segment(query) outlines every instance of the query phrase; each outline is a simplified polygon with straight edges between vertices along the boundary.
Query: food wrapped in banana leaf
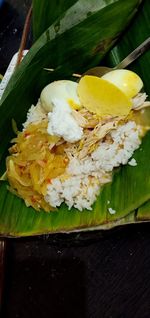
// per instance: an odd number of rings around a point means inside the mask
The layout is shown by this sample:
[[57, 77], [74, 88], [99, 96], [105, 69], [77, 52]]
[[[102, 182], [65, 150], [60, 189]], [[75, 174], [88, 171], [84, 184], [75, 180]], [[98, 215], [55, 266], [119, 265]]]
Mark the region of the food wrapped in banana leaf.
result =
[[[6, 164], [7, 170], [6, 174], [10, 185], [10, 190], [23, 198], [27, 206], [31, 206], [37, 210], [43, 209], [48, 212], [56, 210], [63, 202], [67, 204], [69, 210], [74, 207], [81, 211], [84, 209], [91, 210], [93, 205], [101, 191], [104, 184], [111, 182], [113, 174], [114, 168], [128, 164], [134, 167], [138, 164], [134, 158], [134, 151], [140, 147], [144, 135], [150, 128], [144, 123], [143, 116], [146, 107], [150, 106], [150, 102], [146, 101], [147, 95], [141, 92], [143, 85], [141, 78], [136, 74], [128, 70], [115, 70], [105, 75], [101, 78], [94, 76], [83, 76], [78, 83], [67, 80], [56, 81], [48, 85], [42, 90], [40, 98], [36, 106], [32, 105], [28, 112], [26, 121], [23, 125], [23, 131], [17, 133], [17, 137], [12, 140], [14, 144], [9, 150], [10, 154], [7, 158]], [[108, 203], [108, 210], [110, 214], [115, 214], [116, 211]]]
[[[48, 1], [49, 10], [45, 11], [44, 1], [33, 0], [33, 11], [34, 39], [38, 39], [13, 74], [1, 99], [0, 114], [0, 170], [1, 176], [7, 169], [7, 181], [0, 183], [0, 234], [4, 236], [23, 236], [59, 232], [67, 232], [97, 229], [106, 229], [119, 225], [150, 219], [149, 212], [150, 186], [150, 169], [148, 162], [150, 145], [149, 132], [150, 115], [148, 98], [150, 94], [149, 85], [149, 51], [131, 67], [138, 82], [131, 81], [126, 90], [120, 83], [120, 74], [115, 73], [115, 77], [99, 79], [84, 77], [77, 83], [73, 82], [72, 73], [78, 73], [83, 74], [86, 70], [99, 64], [108, 51], [115, 43], [124, 29], [124, 34], [122, 38], [106, 58], [104, 65], [113, 67], [149, 36], [149, 18], [150, 12], [149, 1], [129, 0], [94, 1], [88, 0], [59, 1], [60, 5], [56, 6], [55, 2]], [[12, 120], [17, 123], [16, 136], [12, 130], [11, 124]], [[55, 72], [47, 72], [47, 68], [53, 68]], [[135, 17], [126, 30], [125, 29], [135, 14]], [[96, 89], [97, 83], [102, 89]]]

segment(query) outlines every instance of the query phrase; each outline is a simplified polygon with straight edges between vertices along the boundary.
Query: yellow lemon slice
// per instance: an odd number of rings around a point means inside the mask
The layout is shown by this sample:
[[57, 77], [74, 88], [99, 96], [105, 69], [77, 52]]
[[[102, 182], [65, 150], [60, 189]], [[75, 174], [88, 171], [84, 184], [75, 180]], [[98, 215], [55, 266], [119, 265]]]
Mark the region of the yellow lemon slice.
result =
[[81, 104], [87, 109], [91, 112], [92, 112], [100, 116], [110, 115], [115, 116], [121, 116], [128, 115], [128, 114], [131, 109], [132, 103], [130, 99], [118, 88], [113, 84], [101, 78], [94, 76], [87, 76], [89, 75], [82, 77], [78, 85], [78, 93]]

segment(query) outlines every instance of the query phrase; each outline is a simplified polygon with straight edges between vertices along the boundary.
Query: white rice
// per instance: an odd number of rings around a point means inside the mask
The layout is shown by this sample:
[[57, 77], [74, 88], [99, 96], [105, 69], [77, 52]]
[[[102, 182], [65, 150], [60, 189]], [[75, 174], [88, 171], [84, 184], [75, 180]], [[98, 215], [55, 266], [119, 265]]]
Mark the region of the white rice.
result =
[[98, 180], [95, 178], [92, 179], [86, 175], [82, 177], [82, 176], [78, 175], [80, 176], [72, 176], [66, 180], [62, 182], [61, 182], [59, 178], [54, 179], [52, 180], [52, 184], [48, 186], [47, 196], [46, 194], [45, 199], [45, 200], [55, 207], [60, 206], [62, 202], [65, 202], [68, 206], [70, 210], [72, 206], [73, 206], [79, 210], [82, 211], [82, 209], [87, 208], [85, 209], [92, 210], [91, 206], [96, 199], [96, 197], [100, 189]]
[[80, 160], [77, 158], [72, 158], [66, 170], [66, 172], [69, 176], [67, 180], [63, 181], [59, 178], [53, 179], [51, 184], [47, 187], [47, 194], [44, 199], [51, 205], [55, 207], [60, 206], [63, 201], [68, 205], [69, 209], [73, 206], [82, 211], [85, 208], [90, 210], [92, 205], [100, 191], [101, 186], [106, 183], [111, 181], [113, 168], [118, 166], [122, 164], [125, 165], [133, 154], [134, 150], [138, 148], [141, 142], [138, 129], [135, 123], [131, 121], [119, 127], [114, 131], [111, 132], [111, 136], [113, 139], [113, 143], [111, 144], [107, 142], [100, 143], [98, 148], [90, 155], [85, 158]]
[[41, 106], [40, 102], [39, 100], [36, 106], [32, 105], [28, 111], [27, 115], [27, 119], [25, 123], [23, 125], [24, 130], [30, 123], [34, 123], [41, 122], [42, 120], [47, 118], [47, 114], [46, 114]]
[[132, 121], [120, 126], [115, 130], [110, 133], [111, 137], [113, 138], [113, 142], [112, 144], [106, 143], [108, 142], [101, 143], [97, 150], [93, 152], [92, 156], [91, 156], [95, 163], [97, 169], [103, 169], [106, 171], [112, 171], [114, 167], [117, 167], [122, 164], [125, 165], [131, 157], [132, 156], [134, 151], [138, 148], [141, 142], [137, 125]]
[[109, 213], [112, 215], [114, 215], [116, 212], [116, 210], [115, 210], [110, 207], [111, 208], [108, 208]]
[[135, 159], [133, 158], [127, 163], [131, 166], [137, 166], [137, 163]]

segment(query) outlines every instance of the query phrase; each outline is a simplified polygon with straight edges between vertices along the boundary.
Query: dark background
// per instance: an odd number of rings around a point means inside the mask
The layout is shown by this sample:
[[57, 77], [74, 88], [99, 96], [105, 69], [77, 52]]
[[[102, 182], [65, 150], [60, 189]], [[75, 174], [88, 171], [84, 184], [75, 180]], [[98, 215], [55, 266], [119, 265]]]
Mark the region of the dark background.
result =
[[[132, 225], [105, 232], [97, 232], [80, 234], [62, 235], [56, 235], [22, 239], [13, 239], [7, 240], [5, 266], [5, 277], [1, 318], [25, 318], [30, 317], [43, 318], [47, 317], [82, 318], [150, 318], [150, 224], [139, 224], [137, 225]], [[23, 1], [10, 0], [5, 2], [5, 4], [0, 11], [0, 73], [4, 74], [7, 67], [14, 53], [18, 51], [22, 31], [25, 18], [31, 1], [27, 0]], [[27, 45], [28, 48], [31, 43], [32, 37], [30, 33]]]

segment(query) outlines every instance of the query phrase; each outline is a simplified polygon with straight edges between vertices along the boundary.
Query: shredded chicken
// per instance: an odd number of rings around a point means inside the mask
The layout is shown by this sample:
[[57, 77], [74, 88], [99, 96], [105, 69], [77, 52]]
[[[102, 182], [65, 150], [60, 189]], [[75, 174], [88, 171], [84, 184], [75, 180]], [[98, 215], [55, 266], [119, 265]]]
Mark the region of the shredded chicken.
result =
[[74, 118], [77, 122], [80, 127], [86, 127], [86, 126], [88, 122], [86, 118], [79, 112], [75, 110], [72, 110], [72, 114]]
[[150, 101], [147, 101], [145, 102], [141, 105], [135, 108], [135, 109], [133, 110], [138, 111], [144, 108], [149, 107], [150, 107]]
[[86, 125], [84, 127], [89, 129], [93, 128], [98, 124], [101, 119], [101, 117], [100, 119], [97, 115], [93, 114], [84, 108], [82, 108], [79, 112], [86, 120]]
[[[70, 153], [74, 156], [78, 157], [80, 159], [84, 158], [86, 156], [94, 151], [98, 145], [98, 142], [107, 136], [108, 137], [111, 130], [116, 129], [116, 128], [118, 124], [121, 120], [125, 120], [125, 118], [120, 116], [121, 117], [104, 116], [106, 117], [101, 118], [94, 114], [93, 114], [84, 108], [83, 108], [78, 111], [73, 110], [72, 112], [74, 117], [77, 121], [80, 126], [83, 127], [84, 131], [84, 135], [82, 139], [75, 145], [73, 145], [67, 144], [66, 151], [68, 158]], [[112, 138], [107, 138], [110, 139], [110, 143], [111, 143], [111, 139]]]
[[[114, 120], [113, 122], [107, 123], [103, 125], [100, 123], [97, 125], [95, 127], [92, 131], [89, 130], [85, 131], [84, 136], [84, 138], [80, 141], [78, 149], [76, 149], [76, 152], [78, 152], [78, 156], [80, 160], [81, 159], [87, 156], [87, 154], [89, 154], [93, 152], [96, 148], [98, 146], [98, 142], [108, 135], [111, 130], [116, 129], [116, 128], [118, 124], [118, 120]], [[111, 140], [110, 141], [111, 143]]]
[[140, 93], [132, 99], [133, 103], [133, 105], [132, 109], [135, 110], [139, 110], [145, 107], [148, 107], [143, 105], [145, 105], [145, 102], [147, 106], [147, 102], [149, 104], [150, 102], [148, 102], [146, 100], [147, 96], [146, 93]]
[[106, 123], [107, 124], [102, 125], [99, 127], [95, 127], [94, 131], [96, 135], [99, 139], [103, 139], [112, 129], [116, 129], [116, 128], [118, 124], [118, 119], [116, 122], [114, 119], [114, 121]]

